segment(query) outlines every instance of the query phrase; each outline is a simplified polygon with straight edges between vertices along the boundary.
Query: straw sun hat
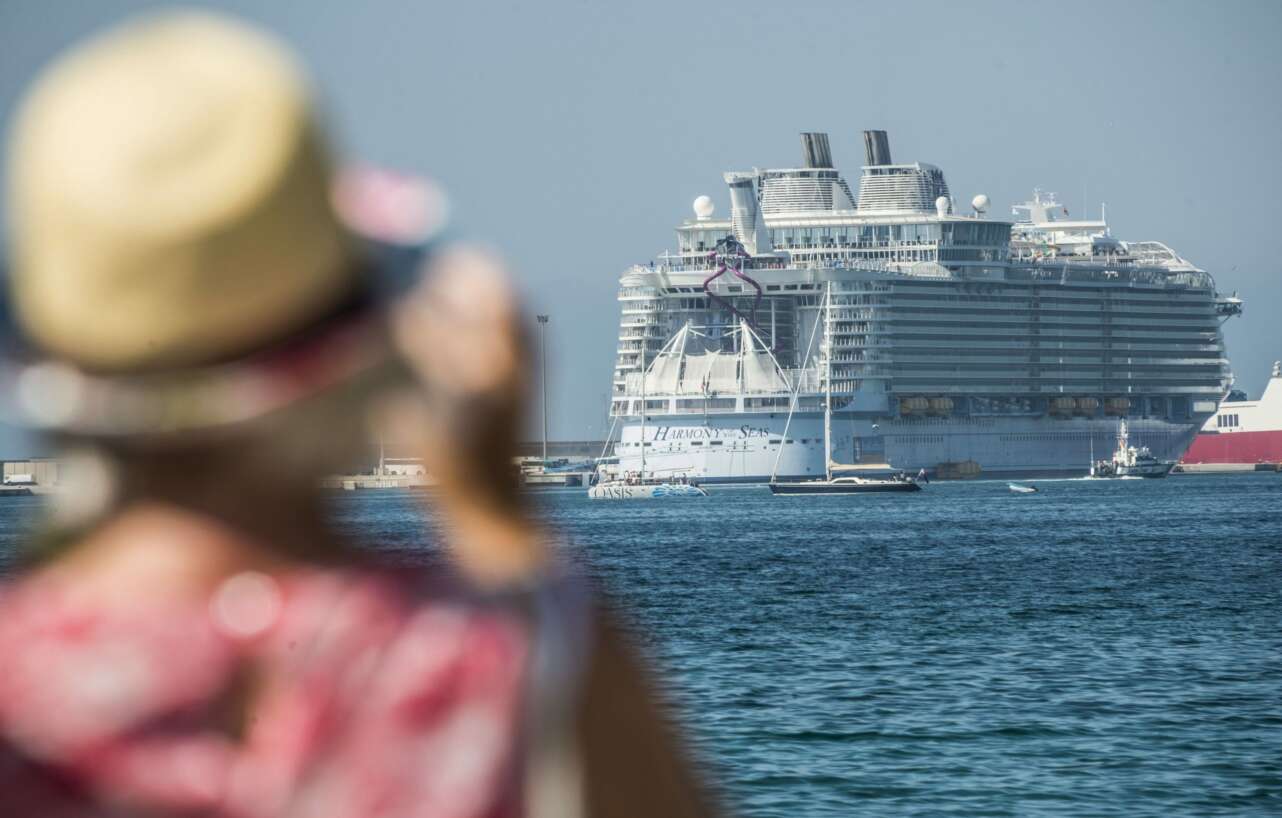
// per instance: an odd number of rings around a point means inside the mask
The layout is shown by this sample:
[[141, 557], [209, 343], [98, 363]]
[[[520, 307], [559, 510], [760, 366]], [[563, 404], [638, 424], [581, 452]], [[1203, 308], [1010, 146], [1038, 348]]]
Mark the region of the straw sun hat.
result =
[[9, 138], [9, 289], [13, 319], [40, 359], [10, 373], [18, 408], [35, 425], [100, 434], [128, 434], [219, 426], [254, 417], [374, 367], [385, 357], [383, 322], [351, 304], [365, 301], [377, 271], [368, 244], [353, 235], [353, 225], [405, 246], [421, 248], [433, 230], [433, 201], [420, 190], [367, 174], [340, 187], [350, 220], [335, 215], [334, 176], [304, 77], [285, 48], [240, 22], [205, 12], [172, 12], [123, 25], [78, 47], [55, 63], [29, 90]]

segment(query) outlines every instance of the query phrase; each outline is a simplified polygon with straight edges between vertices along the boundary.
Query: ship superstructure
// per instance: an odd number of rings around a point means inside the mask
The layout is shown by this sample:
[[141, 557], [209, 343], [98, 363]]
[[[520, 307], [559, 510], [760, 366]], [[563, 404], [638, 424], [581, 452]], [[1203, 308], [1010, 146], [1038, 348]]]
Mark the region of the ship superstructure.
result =
[[1199, 435], [1184, 456], [1182, 464], [1185, 471], [1236, 471], [1267, 467], [1282, 469], [1282, 361], [1275, 361], [1266, 388], [1258, 400], [1253, 400], [1235, 389], [1221, 405], [1218, 412], [1207, 420]]
[[[718, 219], [709, 196], [695, 200], [695, 217], [677, 226], [677, 249], [626, 271], [620, 278], [621, 321], [611, 411], [619, 430], [619, 470], [636, 469], [643, 446], [650, 472], [707, 481], [766, 481], [771, 473], [796, 478], [824, 474], [822, 418], [825, 392], [833, 394], [833, 458], [848, 463], [884, 463], [943, 476], [1085, 474], [1094, 449], [1107, 450], [1121, 417], [1127, 419], [1132, 437], [1163, 459], [1178, 459], [1231, 383], [1219, 324], [1242, 309], [1239, 300], [1217, 295], [1212, 277], [1159, 242], [1127, 242], [1113, 238], [1105, 220], [1071, 220], [1052, 195], [1038, 192], [1008, 220], [989, 218], [987, 196], [975, 196], [966, 212], [958, 211], [941, 169], [925, 163], [895, 164], [884, 131], [864, 133], [865, 159], [857, 195], [833, 165], [827, 134], [802, 134], [803, 167], [726, 173], [730, 216]], [[818, 332], [824, 292], [832, 293], [824, 331]], [[648, 364], [644, 391], [640, 369], [643, 346]], [[796, 410], [786, 435], [783, 426], [794, 401]]]

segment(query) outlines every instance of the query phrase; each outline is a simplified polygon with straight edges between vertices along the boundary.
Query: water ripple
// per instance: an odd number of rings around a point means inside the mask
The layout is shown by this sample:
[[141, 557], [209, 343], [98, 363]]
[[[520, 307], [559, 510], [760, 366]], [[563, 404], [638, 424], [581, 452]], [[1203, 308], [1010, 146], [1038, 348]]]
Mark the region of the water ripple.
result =
[[[1037, 495], [1010, 495], [1003, 483], [935, 484], [914, 497], [775, 498], [761, 490], [720, 491], [700, 502], [592, 503], [577, 492], [542, 494], [539, 510], [601, 579], [633, 625], [638, 643], [661, 663], [698, 753], [737, 812], [749, 816], [1064, 816], [1281, 815], [1282, 809], [1282, 520], [1277, 500], [1282, 477], [1261, 475], [1175, 477], [1162, 481], [1048, 481]], [[344, 498], [337, 518], [354, 532], [407, 558], [438, 560], [414, 497], [388, 491]], [[0, 530], [12, 533], [25, 512], [0, 507]], [[9, 556], [0, 534], [0, 572]]]

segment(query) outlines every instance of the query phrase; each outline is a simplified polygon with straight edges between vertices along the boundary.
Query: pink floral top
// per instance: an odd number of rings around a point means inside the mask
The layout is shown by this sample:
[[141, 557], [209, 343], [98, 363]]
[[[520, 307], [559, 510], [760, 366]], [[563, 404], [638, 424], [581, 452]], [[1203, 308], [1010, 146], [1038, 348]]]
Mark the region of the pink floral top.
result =
[[520, 814], [523, 707], [533, 642], [531, 622], [516, 606], [424, 591], [424, 577], [406, 578], [373, 571], [315, 569], [282, 577], [244, 572], [224, 581], [209, 598], [186, 607], [162, 608], [140, 590], [138, 606], [126, 613], [79, 608], [51, 581], [25, 580], [0, 591], [0, 816], [198, 815], [231, 816], [430, 816], [434, 818], [485, 818]]

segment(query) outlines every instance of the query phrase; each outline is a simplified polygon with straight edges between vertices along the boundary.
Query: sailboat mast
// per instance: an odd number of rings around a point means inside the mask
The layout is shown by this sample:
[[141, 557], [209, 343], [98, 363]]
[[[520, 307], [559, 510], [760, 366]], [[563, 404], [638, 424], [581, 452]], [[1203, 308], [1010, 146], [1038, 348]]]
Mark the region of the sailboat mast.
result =
[[825, 464], [825, 479], [830, 482], [832, 478], [831, 425], [832, 406], [831, 361], [832, 347], [830, 314], [831, 306], [831, 281], [826, 287], [824, 322], [825, 390], [825, 411], [824, 434]]
[[647, 340], [643, 334], [641, 352], [641, 423], [640, 427], [641, 447], [640, 478], [643, 483], [645, 476], [646, 414], [647, 409], [646, 388], [646, 352]]

